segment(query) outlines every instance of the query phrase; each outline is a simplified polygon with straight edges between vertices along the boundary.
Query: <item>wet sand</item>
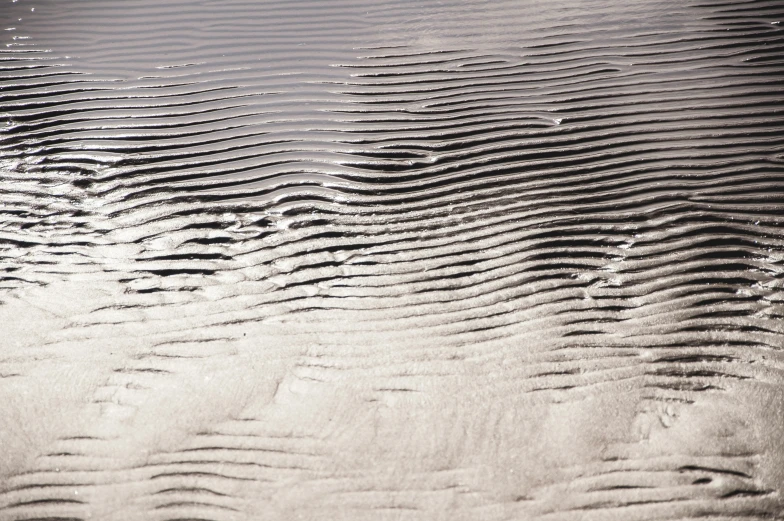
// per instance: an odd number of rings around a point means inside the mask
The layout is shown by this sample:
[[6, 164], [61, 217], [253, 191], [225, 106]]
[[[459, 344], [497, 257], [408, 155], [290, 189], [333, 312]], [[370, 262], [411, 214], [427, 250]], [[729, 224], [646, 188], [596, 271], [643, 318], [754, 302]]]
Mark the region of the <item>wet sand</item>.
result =
[[647, 1], [201, 2], [2, 0], [0, 72], [0, 520], [531, 520], [776, 519], [784, 513], [784, 116], [783, 3], [772, 1]]

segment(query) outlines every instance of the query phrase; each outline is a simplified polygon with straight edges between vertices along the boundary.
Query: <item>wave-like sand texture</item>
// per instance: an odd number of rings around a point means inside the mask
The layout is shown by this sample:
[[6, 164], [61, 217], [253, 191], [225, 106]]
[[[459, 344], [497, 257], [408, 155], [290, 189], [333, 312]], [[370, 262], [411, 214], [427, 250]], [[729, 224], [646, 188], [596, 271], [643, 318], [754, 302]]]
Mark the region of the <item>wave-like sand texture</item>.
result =
[[489, 520], [762, 520], [784, 515], [784, 90], [784, 5], [779, 0], [399, 2], [2, 0], [0, 74], [0, 520]]

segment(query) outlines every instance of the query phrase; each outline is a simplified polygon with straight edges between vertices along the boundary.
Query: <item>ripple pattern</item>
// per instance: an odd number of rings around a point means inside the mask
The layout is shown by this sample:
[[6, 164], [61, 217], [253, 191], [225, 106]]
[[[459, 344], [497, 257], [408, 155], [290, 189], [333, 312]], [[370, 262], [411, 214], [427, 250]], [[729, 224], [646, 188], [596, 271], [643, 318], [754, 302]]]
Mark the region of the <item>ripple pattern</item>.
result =
[[[784, 5], [775, 0], [661, 2], [560, 0], [551, 6], [533, 2], [368, 2], [166, 2], [5, 2], [6, 46], [0, 53], [0, 318], [10, 323], [9, 347], [0, 353], [0, 406], [19, 427], [0, 434], [15, 455], [0, 464], [0, 516], [4, 519], [411, 519], [774, 519], [782, 514], [784, 381], [784, 35]], [[27, 411], [24, 392], [38, 396]]]

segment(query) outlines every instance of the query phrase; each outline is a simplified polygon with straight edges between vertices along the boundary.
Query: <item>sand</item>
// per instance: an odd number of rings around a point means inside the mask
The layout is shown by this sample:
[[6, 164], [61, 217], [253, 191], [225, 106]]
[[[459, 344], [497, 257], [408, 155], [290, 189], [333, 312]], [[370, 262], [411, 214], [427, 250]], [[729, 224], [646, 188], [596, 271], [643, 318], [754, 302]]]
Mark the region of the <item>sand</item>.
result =
[[777, 519], [784, 515], [784, 229], [783, 4], [777, 1], [688, 0], [426, 1], [422, 2], [1, 0], [0, 78], [0, 519], [4, 520], [552, 520]]

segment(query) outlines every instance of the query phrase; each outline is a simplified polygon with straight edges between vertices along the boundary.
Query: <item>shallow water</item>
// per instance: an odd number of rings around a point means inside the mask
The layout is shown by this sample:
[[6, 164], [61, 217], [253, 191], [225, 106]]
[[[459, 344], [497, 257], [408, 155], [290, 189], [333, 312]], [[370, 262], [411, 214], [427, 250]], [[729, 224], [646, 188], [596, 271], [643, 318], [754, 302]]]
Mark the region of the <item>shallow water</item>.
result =
[[784, 277], [784, 161], [782, 104], [784, 6], [777, 1], [331, 2], [4, 1], [0, 17], [0, 199], [0, 409], [0, 519], [597, 519], [768, 519], [781, 513]]

